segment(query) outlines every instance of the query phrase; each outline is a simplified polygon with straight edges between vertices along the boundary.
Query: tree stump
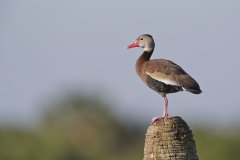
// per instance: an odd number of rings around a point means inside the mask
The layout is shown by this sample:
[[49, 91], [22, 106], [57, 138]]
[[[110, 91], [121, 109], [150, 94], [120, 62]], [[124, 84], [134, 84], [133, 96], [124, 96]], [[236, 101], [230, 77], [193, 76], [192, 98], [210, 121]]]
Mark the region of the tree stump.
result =
[[167, 120], [162, 119], [153, 123], [147, 130], [144, 149], [144, 159], [142, 160], [198, 160], [198, 158], [194, 139], [193, 138], [192, 132], [189, 128], [187, 124], [182, 118], [178, 117], [170, 117], [166, 119]]

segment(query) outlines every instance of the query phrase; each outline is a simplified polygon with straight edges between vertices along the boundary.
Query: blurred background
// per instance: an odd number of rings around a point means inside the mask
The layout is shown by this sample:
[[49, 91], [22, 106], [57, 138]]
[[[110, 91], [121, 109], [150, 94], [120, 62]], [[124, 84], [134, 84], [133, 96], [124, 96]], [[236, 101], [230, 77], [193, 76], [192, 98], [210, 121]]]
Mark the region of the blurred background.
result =
[[126, 46], [131, 43], [140, 35], [146, 33], [153, 35], [156, 45], [155, 53], [152, 58], [162, 58], [172, 60], [181, 66], [198, 81], [203, 91], [202, 95], [195, 95], [185, 92], [168, 95], [170, 115], [180, 115], [188, 124], [193, 131], [200, 159], [236, 160], [240, 158], [240, 101], [239, 96], [240, 84], [239, 60], [240, 46], [240, 1], [207, 0], [197, 1], [184, 0], [180, 1], [149, 1], [125, 0], [117, 1], [103, 0], [98, 2], [90, 0], [72, 0], [68, 1], [58, 0], [0, 0], [0, 160], [7, 160], [106, 160], [135, 160], [143, 158], [144, 135], [152, 117], [161, 115], [163, 110], [163, 99], [157, 94], [144, 85], [137, 76], [134, 69], [135, 61], [143, 50], [137, 49], [126, 50]]

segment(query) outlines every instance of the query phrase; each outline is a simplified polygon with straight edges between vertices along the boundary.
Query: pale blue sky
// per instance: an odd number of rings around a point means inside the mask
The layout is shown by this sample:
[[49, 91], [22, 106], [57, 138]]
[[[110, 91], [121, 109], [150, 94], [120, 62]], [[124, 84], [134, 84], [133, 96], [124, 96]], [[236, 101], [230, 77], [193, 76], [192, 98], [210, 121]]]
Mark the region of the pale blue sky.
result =
[[26, 122], [36, 117], [41, 109], [41, 103], [52, 97], [56, 97], [70, 88], [82, 90], [86, 92], [96, 92], [112, 102], [116, 102], [115, 110], [124, 115], [140, 121], [147, 122], [154, 116], [163, 114], [163, 99], [157, 94], [144, 85], [137, 76], [134, 69], [135, 61], [143, 50], [139, 49], [126, 50], [126, 46], [132, 42], [139, 34], [148, 33], [154, 36], [156, 47], [153, 58], [159, 58], [170, 59], [181, 66], [198, 81], [203, 91], [202, 95], [194, 95], [190, 93], [178, 93], [169, 95], [169, 110], [171, 115], [180, 115], [186, 120], [217, 124], [227, 124], [240, 122], [240, 100], [239, 96], [240, 68], [239, 57], [240, 51], [240, 1], [207, 0], [197, 1], [188, 0], [156, 1], [123, 0], [117, 1], [104, 0], [100, 1], [82, 0], [61, 1], [27, 0], [18, 1], [14, 0], [2, 0], [0, 4], [0, 112], [0, 120]]

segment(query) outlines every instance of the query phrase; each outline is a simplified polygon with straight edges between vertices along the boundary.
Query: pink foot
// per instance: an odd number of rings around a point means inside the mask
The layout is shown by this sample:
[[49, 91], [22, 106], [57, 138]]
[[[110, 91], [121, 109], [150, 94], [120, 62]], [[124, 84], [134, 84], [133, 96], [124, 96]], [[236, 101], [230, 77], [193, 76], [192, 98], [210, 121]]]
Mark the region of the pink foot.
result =
[[151, 121], [151, 125], [152, 124], [157, 121], [163, 118], [161, 117], [153, 117]]
[[167, 114], [162, 117], [153, 117], [151, 121], [151, 124], [153, 124], [153, 123], [158, 121], [162, 119], [166, 120], [168, 118], [168, 114]]

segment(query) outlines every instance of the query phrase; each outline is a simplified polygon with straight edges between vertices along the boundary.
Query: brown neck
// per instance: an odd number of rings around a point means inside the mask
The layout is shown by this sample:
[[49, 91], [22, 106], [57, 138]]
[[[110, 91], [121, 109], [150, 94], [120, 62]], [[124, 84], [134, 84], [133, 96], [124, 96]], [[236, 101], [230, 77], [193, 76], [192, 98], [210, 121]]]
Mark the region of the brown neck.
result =
[[142, 76], [142, 68], [144, 63], [150, 60], [150, 58], [153, 52], [153, 50], [149, 51], [144, 51], [140, 57], [138, 59], [136, 63], [136, 67], [135, 65], [136, 71], [141, 78]]

